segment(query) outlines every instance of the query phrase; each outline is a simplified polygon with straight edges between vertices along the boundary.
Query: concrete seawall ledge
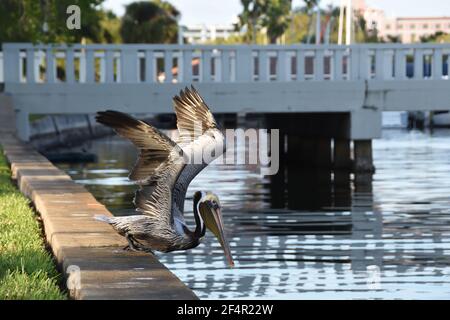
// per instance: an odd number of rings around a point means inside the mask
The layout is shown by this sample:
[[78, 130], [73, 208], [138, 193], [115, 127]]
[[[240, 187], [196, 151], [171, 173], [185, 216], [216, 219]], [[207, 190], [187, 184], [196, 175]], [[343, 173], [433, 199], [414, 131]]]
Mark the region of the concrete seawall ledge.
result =
[[[127, 243], [121, 236], [117, 235], [109, 225], [94, 220], [93, 215], [100, 214], [111, 216], [110, 212], [101, 204], [82, 186], [77, 184], [66, 174], [54, 166], [44, 157], [38, 153], [34, 149], [18, 140], [12, 132], [2, 131], [0, 135], [0, 144], [7, 159], [11, 166], [13, 177], [22, 193], [31, 199], [43, 222], [46, 238], [63, 273], [70, 283], [70, 297], [77, 299], [198, 299], [193, 292], [152, 255], [121, 250]], [[0, 116], [5, 111], [0, 104]]]

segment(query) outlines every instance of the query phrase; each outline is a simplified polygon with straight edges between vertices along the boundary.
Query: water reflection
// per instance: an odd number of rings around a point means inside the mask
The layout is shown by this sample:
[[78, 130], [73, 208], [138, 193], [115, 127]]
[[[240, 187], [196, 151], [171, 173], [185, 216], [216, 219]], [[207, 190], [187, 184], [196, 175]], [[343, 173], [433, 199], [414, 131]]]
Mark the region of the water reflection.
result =
[[[354, 175], [347, 172], [300, 169], [285, 165], [277, 176], [263, 177], [247, 166], [225, 167], [212, 164], [192, 182], [188, 192], [190, 198], [195, 190], [212, 189], [220, 196], [224, 211], [224, 217], [236, 265], [236, 269], [227, 269], [220, 245], [210, 236], [206, 237], [203, 244], [190, 251], [158, 255], [161, 260], [202, 298], [303, 298], [333, 299], [338, 298], [450, 298], [450, 131], [442, 130], [431, 134], [415, 132], [385, 131], [382, 139], [374, 141], [374, 159], [377, 171], [374, 176]], [[134, 188], [126, 178], [128, 170], [135, 161], [135, 149], [122, 139], [110, 138], [92, 142], [88, 148], [98, 154], [99, 162], [85, 165], [60, 165], [78, 181], [82, 183], [116, 214], [128, 214], [133, 211], [131, 202]], [[192, 199], [188, 198], [186, 205], [188, 223], [194, 224], [192, 217]], [[369, 282], [374, 269], [380, 281], [376, 286]]]

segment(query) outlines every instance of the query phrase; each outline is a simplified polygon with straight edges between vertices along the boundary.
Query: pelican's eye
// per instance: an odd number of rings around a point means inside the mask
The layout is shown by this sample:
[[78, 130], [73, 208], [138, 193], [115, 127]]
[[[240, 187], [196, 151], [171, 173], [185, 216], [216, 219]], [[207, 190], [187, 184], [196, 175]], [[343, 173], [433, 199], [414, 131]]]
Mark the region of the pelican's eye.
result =
[[219, 207], [218, 203], [216, 203], [218, 202], [214, 200], [210, 202], [212, 203], [211, 204], [214, 209], [218, 209]]

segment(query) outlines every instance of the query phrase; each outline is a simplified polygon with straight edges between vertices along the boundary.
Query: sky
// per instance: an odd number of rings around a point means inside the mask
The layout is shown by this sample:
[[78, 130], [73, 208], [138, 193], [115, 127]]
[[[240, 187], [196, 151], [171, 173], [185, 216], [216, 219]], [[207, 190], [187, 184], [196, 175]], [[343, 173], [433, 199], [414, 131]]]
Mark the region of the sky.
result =
[[[182, 15], [181, 23], [186, 25], [195, 24], [229, 24], [234, 22], [241, 9], [240, 0], [170, 0], [168, 1], [181, 11]], [[425, 1], [421, 0], [365, 0], [369, 6], [385, 10], [386, 14], [393, 17], [410, 16], [450, 16], [450, 0], [429, 0]], [[124, 13], [124, 5], [137, 0], [106, 0], [104, 3], [104, 8], [113, 10], [116, 14], [121, 15]], [[323, 7], [331, 3], [338, 7], [340, 0], [322, 0], [321, 3]], [[293, 6], [303, 5], [303, 0], [293, 0]]]

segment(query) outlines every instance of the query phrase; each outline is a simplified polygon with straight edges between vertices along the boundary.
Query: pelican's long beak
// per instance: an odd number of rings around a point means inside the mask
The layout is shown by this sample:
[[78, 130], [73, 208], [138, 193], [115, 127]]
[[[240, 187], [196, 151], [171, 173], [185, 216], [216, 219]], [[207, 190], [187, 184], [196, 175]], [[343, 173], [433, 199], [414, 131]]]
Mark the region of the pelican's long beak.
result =
[[234, 262], [232, 257], [230, 248], [227, 240], [225, 234], [223, 225], [222, 216], [220, 208], [211, 208], [215, 222], [217, 226], [218, 232], [217, 237], [224, 251], [227, 260], [230, 267], [234, 267]]

